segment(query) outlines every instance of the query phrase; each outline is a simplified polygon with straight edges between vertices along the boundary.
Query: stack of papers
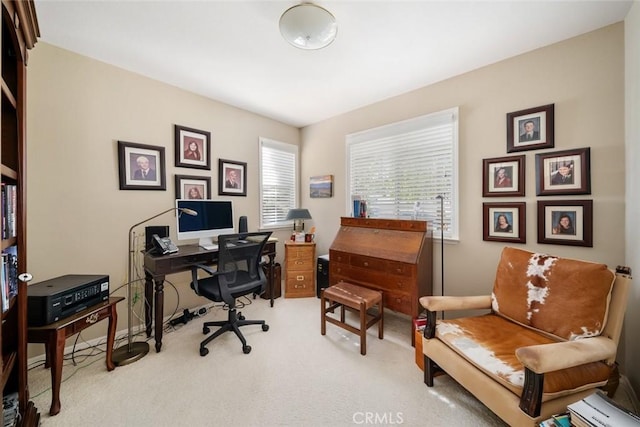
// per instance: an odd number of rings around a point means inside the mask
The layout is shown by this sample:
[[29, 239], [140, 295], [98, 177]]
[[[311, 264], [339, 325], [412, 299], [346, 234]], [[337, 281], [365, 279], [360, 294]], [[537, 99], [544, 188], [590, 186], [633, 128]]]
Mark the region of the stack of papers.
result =
[[571, 417], [571, 425], [581, 427], [636, 427], [640, 426], [640, 417], [628, 410], [622, 407], [609, 398], [602, 392], [598, 390], [593, 394], [579, 401], [572, 404], [567, 407]]

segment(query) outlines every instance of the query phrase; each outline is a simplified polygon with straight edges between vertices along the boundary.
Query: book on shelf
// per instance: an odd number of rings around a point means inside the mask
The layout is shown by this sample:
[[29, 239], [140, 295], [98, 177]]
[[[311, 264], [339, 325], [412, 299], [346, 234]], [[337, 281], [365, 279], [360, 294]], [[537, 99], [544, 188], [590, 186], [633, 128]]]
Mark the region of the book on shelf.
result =
[[614, 427], [636, 427], [640, 426], [640, 417], [607, 397], [602, 391], [599, 390], [577, 402], [570, 404], [567, 408], [571, 417], [571, 424], [578, 427], [604, 427], [609, 426]]
[[18, 288], [17, 277], [17, 248], [15, 245], [7, 248], [0, 254], [0, 284], [1, 304], [2, 312], [5, 312], [9, 307], [11, 298], [17, 295]]

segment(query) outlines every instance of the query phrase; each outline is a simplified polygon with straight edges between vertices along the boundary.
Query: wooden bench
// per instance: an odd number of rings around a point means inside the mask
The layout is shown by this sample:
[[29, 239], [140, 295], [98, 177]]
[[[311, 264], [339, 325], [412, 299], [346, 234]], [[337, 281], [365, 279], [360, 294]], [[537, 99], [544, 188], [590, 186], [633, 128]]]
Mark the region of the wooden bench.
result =
[[[359, 286], [345, 282], [341, 282], [324, 289], [321, 295], [321, 334], [326, 335], [326, 322], [329, 322], [360, 336], [361, 355], [366, 355], [366, 330], [375, 323], [378, 323], [378, 338], [383, 340], [383, 313], [382, 292]], [[345, 322], [345, 307], [359, 313], [360, 323], [359, 329], [350, 325]], [[328, 312], [334, 313], [336, 308], [341, 308], [340, 320], [327, 315]], [[372, 314], [367, 312], [377, 305], [377, 310]]]

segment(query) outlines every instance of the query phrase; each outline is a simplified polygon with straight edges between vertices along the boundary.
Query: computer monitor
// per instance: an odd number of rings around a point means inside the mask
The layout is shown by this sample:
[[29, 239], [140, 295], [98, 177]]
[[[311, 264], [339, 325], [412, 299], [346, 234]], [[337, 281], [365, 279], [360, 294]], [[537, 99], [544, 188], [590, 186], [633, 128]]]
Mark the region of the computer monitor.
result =
[[234, 226], [232, 202], [219, 200], [188, 200], [176, 199], [176, 208], [183, 208], [190, 209], [197, 212], [197, 216], [194, 216], [178, 213], [177, 218], [177, 236], [178, 240], [185, 240], [199, 238], [199, 246], [208, 249], [214, 249], [218, 246], [213, 241], [218, 235], [235, 233]]

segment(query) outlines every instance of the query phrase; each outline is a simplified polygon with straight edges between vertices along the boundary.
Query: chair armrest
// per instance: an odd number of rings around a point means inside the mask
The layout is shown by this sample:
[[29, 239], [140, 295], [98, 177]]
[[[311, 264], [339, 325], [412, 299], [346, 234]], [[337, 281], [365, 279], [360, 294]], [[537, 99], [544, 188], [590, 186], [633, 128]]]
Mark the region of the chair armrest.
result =
[[200, 295], [198, 283], [198, 275], [197, 273], [198, 269], [202, 269], [212, 276], [218, 275], [218, 272], [210, 267], [202, 264], [193, 264], [191, 267], [192, 282], [192, 286], [196, 294]]
[[419, 299], [420, 304], [427, 310], [432, 311], [461, 310], [491, 309], [491, 295], [483, 295], [481, 296], [424, 296]]
[[212, 268], [209, 266], [201, 264], [193, 264], [192, 267], [192, 271], [197, 271], [197, 269], [201, 269], [205, 271], [209, 274], [213, 276], [217, 274], [217, 271]]
[[[608, 359], [615, 356], [617, 345], [613, 340], [600, 336], [599, 337], [587, 338], [571, 341], [529, 346], [520, 348], [516, 350], [516, 356], [525, 367], [536, 373], [541, 374]], [[563, 357], [557, 357], [560, 353]]]

